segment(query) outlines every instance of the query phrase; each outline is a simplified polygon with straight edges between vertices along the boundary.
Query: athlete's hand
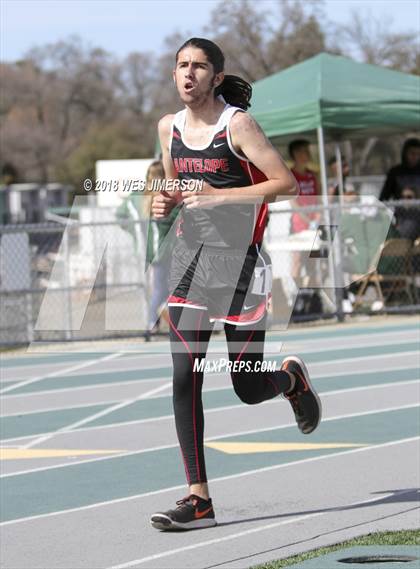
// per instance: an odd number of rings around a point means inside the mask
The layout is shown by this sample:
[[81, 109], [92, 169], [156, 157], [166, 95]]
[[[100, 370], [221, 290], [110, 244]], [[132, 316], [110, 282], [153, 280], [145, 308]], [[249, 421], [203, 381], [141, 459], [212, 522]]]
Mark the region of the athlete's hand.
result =
[[169, 215], [172, 210], [177, 204], [176, 198], [165, 191], [160, 192], [153, 197], [152, 204], [152, 216], [157, 219], [165, 218]]
[[183, 202], [184, 202], [186, 209], [195, 209], [199, 208], [204, 209], [210, 209], [225, 203], [223, 196], [205, 195], [195, 195], [188, 197], [184, 198]]
[[204, 182], [202, 186], [200, 191], [185, 192], [183, 196], [183, 202], [187, 209], [194, 209], [199, 208], [208, 209], [220, 205], [224, 203], [224, 199], [222, 195], [220, 195], [220, 191], [213, 187], [208, 183]]

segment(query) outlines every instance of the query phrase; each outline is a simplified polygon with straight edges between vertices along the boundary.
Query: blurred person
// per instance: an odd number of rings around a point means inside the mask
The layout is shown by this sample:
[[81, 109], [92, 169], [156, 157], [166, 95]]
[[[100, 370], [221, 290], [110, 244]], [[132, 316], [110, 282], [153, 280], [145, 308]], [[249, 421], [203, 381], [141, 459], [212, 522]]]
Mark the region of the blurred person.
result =
[[[328, 188], [328, 193], [333, 199], [339, 196], [338, 169], [338, 165], [336, 156], [332, 156], [328, 163], [332, 175], [338, 182]], [[344, 156], [342, 156], [342, 178], [343, 194], [349, 193], [354, 194], [355, 190], [354, 185], [348, 182], [347, 179], [350, 173], [350, 168], [349, 164]]]
[[9, 202], [10, 204], [10, 191], [9, 186], [5, 185], [0, 185], [0, 225], [4, 225], [9, 224], [11, 220]]
[[[288, 149], [289, 155], [293, 163], [291, 170], [299, 186], [299, 195], [292, 202], [291, 207], [296, 208], [319, 205], [315, 197], [319, 195], [319, 187], [316, 174], [307, 167], [311, 161], [310, 142], [304, 139], [296, 139], [290, 143]], [[291, 220], [291, 229], [292, 233], [299, 233], [311, 228], [316, 228], [321, 216], [319, 212], [305, 212], [300, 211], [292, 213]], [[292, 276], [298, 283], [300, 278], [302, 254], [298, 251], [292, 253]]]
[[169, 249], [168, 244], [165, 239], [174, 222], [177, 217], [179, 208], [175, 207], [165, 219], [156, 219], [151, 216], [151, 208], [153, 193], [151, 189], [151, 185], [153, 180], [165, 178], [165, 173], [162, 161], [156, 161], [149, 166], [146, 178], [146, 192], [149, 192], [144, 200], [144, 212], [149, 221], [147, 240], [146, 267], [151, 265], [151, 295], [149, 301], [148, 326], [146, 337], [160, 331], [162, 318], [169, 326], [168, 313], [166, 305], [169, 293]]
[[12, 223], [13, 221], [10, 208], [10, 186], [16, 182], [18, 178], [18, 173], [15, 167], [10, 163], [6, 162], [3, 166], [1, 171], [0, 190], [0, 224], [4, 225]]
[[401, 159], [401, 164], [395, 166], [390, 169], [387, 176], [379, 198], [382, 201], [401, 199], [402, 192], [406, 188], [410, 189], [414, 192], [417, 199], [420, 199], [420, 139], [416, 138], [408, 138], [403, 145]]
[[[355, 213], [348, 206], [352, 205], [357, 206], [360, 198], [359, 192], [355, 189], [354, 185], [346, 182], [345, 180], [349, 173], [349, 167], [344, 157], [342, 160], [343, 170], [343, 203], [344, 207], [341, 214], [340, 230], [343, 241], [343, 270], [350, 275], [355, 273], [354, 261], [358, 254], [360, 253], [357, 248], [357, 238], [354, 232], [354, 217]], [[349, 314], [353, 312], [353, 304], [355, 300], [355, 296], [354, 292], [357, 290], [357, 286], [353, 283], [342, 289], [342, 309], [345, 314]], [[333, 200], [339, 195], [339, 191], [338, 184], [329, 188], [329, 194]], [[334, 156], [329, 162], [333, 175], [337, 176], [337, 162]], [[360, 209], [357, 209], [356, 217], [360, 218]]]
[[124, 220], [131, 219], [134, 223], [125, 227], [133, 237], [137, 251], [146, 243], [146, 270], [149, 266], [150, 272], [149, 295], [146, 338], [160, 330], [161, 318], [168, 322], [167, 310], [165, 305], [169, 293], [168, 282], [169, 275], [168, 262], [168, 251], [163, 250], [164, 240], [177, 215], [177, 209], [173, 210], [167, 218], [159, 220], [154, 219], [150, 217], [150, 212], [153, 193], [151, 189], [152, 180], [161, 179], [165, 177], [162, 161], [154, 161], [149, 167], [146, 174], [146, 184], [144, 192], [131, 192], [117, 210], [117, 217]]
[[[174, 115], [166, 115], [159, 121], [159, 134], [167, 179], [204, 181], [201, 192], [162, 192], [153, 199], [152, 212], [158, 219], [166, 217], [177, 204], [182, 204], [176, 244], [172, 256], [169, 305], [170, 340], [173, 363], [173, 397], [175, 421], [188, 484], [188, 495], [177, 503], [176, 508], [151, 515], [151, 525], [160, 530], [191, 529], [215, 526], [216, 520], [207, 482], [203, 440], [204, 422], [202, 396], [203, 372], [196, 369], [196, 362], [204, 359], [215, 322], [223, 322], [231, 365], [244, 362], [254, 364], [263, 360], [271, 259], [261, 247], [267, 219], [267, 203], [296, 195], [295, 180], [281, 158], [247, 110], [252, 93], [251, 86], [241, 78], [224, 74], [224, 56], [219, 47], [207, 39], [191, 38], [180, 47], [175, 57], [174, 82], [185, 109]], [[291, 404], [299, 429], [307, 435], [318, 426], [321, 416], [320, 401], [311, 385], [305, 364], [296, 355], [285, 358], [278, 371], [270, 372], [238, 370], [230, 372], [235, 393], [247, 404], [255, 404], [283, 394]]]
[[[394, 213], [396, 224], [396, 228], [401, 238], [407, 239], [413, 242], [420, 236], [420, 211], [418, 207], [413, 207], [407, 204], [407, 205], [396, 206]], [[410, 201], [416, 199], [415, 191], [411, 188], [405, 187], [401, 192], [400, 199]]]

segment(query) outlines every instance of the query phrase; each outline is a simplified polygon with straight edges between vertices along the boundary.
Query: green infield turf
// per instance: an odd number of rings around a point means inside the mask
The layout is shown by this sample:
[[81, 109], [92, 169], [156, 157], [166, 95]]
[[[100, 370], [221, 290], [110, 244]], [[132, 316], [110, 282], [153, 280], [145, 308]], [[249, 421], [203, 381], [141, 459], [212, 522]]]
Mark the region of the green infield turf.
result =
[[267, 563], [262, 565], [254, 566], [253, 569], [278, 569], [295, 565], [310, 559], [322, 556], [343, 549], [354, 546], [363, 546], [382, 545], [386, 546], [399, 545], [420, 545], [420, 529], [414, 530], [388, 531], [384, 532], [372, 533], [349, 540], [330, 546], [317, 549], [284, 559]]

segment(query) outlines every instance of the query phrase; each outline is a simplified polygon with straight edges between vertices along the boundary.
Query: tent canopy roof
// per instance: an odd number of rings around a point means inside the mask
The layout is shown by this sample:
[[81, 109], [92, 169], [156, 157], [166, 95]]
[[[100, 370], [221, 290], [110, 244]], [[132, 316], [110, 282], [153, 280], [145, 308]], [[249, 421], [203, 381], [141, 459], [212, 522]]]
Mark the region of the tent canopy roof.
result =
[[320, 127], [324, 128], [325, 137], [330, 140], [336, 140], [378, 135], [393, 132], [403, 132], [420, 129], [420, 77], [368, 64], [359, 63], [344, 57], [323, 53], [254, 83], [251, 112], [269, 137], [273, 138], [300, 133], [309, 133]]

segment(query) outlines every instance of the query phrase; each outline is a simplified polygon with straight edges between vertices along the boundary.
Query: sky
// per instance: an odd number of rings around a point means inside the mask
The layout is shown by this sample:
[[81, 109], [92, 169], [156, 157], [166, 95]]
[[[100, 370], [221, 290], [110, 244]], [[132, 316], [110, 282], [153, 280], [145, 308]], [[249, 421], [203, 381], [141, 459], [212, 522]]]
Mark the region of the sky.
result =
[[[163, 51], [163, 38], [176, 31], [184, 32], [186, 36], [201, 35], [203, 26], [210, 23], [210, 13], [218, 1], [213, 0], [0, 0], [0, 60], [5, 61], [14, 61], [22, 58], [25, 52], [32, 47], [65, 39], [73, 35], [79, 36], [87, 45], [104, 48], [118, 57], [122, 57], [134, 51], [151, 51], [157, 53]], [[329, 20], [338, 23], [346, 23], [352, 10], [357, 10], [367, 18], [371, 15], [388, 18], [390, 29], [396, 32], [416, 31], [420, 34], [420, 2], [415, 0], [332, 0], [324, 0], [325, 11]], [[258, 6], [275, 6], [277, 0], [259, 0]]]

